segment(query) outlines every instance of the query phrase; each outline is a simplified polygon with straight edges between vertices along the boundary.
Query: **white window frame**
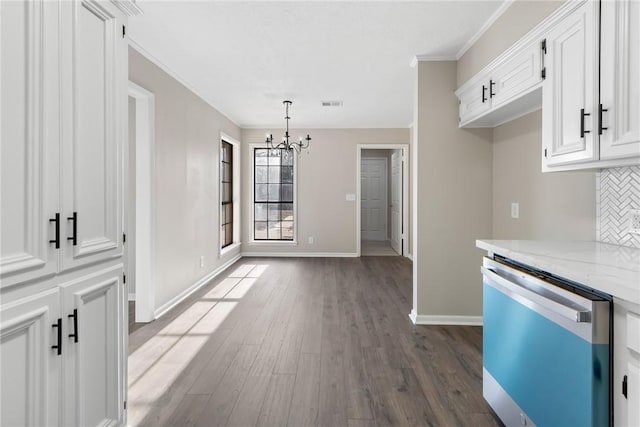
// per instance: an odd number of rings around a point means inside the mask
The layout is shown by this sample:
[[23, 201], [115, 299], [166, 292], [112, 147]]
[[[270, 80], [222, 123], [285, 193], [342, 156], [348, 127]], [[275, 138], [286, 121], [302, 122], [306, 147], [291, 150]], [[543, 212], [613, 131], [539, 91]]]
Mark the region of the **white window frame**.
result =
[[[241, 245], [241, 236], [240, 231], [242, 226], [241, 217], [241, 200], [240, 196], [241, 186], [241, 145], [239, 141], [223, 132], [220, 132], [217, 145], [218, 149], [217, 154], [217, 167], [218, 173], [217, 177], [219, 190], [217, 207], [218, 211], [218, 221], [217, 225], [218, 233], [218, 239], [217, 244], [220, 258], [231, 252], [239, 249]], [[220, 155], [223, 141], [232, 145], [232, 165], [233, 170], [232, 181], [233, 222], [233, 238], [231, 244], [221, 249], [220, 234], [222, 207], [222, 171]]]
[[255, 150], [257, 148], [261, 149], [270, 148], [265, 144], [249, 144], [250, 154], [251, 179], [250, 214], [250, 228], [251, 238], [250, 242], [252, 245], [271, 246], [298, 246], [297, 235], [298, 223], [297, 208], [298, 194], [297, 190], [298, 186], [298, 155], [294, 151], [293, 174], [293, 220], [294, 224], [293, 229], [293, 240], [288, 241], [280, 240], [255, 240], [255, 223], [254, 219], [255, 209]]

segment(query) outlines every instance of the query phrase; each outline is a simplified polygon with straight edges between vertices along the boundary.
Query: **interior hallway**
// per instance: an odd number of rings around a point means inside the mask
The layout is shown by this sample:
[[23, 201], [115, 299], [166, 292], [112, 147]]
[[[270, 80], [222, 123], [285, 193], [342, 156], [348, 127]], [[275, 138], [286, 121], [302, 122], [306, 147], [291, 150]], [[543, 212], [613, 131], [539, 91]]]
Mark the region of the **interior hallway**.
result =
[[209, 285], [160, 319], [136, 329], [130, 336], [128, 416], [130, 425], [186, 425], [357, 426], [380, 425], [498, 426], [482, 396], [481, 327], [413, 326], [408, 317], [411, 305], [411, 263], [404, 257], [366, 257], [362, 258], [244, 258], [224, 272]]

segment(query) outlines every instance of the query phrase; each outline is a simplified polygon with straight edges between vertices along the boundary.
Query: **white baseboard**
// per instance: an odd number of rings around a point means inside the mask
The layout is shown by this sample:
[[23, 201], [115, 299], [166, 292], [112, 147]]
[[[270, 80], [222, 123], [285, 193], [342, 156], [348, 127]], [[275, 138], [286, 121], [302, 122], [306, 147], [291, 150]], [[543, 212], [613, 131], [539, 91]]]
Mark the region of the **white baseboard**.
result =
[[478, 326], [482, 326], [483, 324], [482, 316], [463, 316], [453, 315], [449, 316], [439, 315], [417, 315], [413, 309], [409, 316], [413, 323], [417, 325], [457, 325]]
[[241, 255], [244, 257], [315, 257], [322, 258], [345, 257], [358, 257], [358, 253], [348, 253], [326, 252], [243, 252]]
[[205, 285], [212, 279], [214, 278], [231, 265], [240, 259], [242, 255], [238, 254], [204, 277], [199, 280], [191, 286], [166, 303], [161, 306], [154, 311], [155, 320], [159, 318], [185, 299]]
[[128, 296], [128, 301], [135, 301], [135, 297], [136, 297], [135, 293], [129, 293]]
[[413, 255], [411, 254], [407, 254], [406, 257], [407, 258], [411, 261], [413, 262]]

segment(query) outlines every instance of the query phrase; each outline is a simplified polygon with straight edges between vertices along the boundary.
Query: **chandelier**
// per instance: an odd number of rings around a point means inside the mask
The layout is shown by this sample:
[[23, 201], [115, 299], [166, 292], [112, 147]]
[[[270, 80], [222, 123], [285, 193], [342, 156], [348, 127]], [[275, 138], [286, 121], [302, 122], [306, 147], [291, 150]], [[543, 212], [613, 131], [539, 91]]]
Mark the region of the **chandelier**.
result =
[[285, 121], [286, 119], [286, 130], [281, 142], [274, 146], [273, 138], [273, 134], [267, 134], [266, 140], [265, 142], [269, 145], [271, 149], [283, 149], [290, 150], [295, 149], [298, 154], [301, 150], [309, 147], [311, 139], [308, 133], [305, 139], [300, 137], [298, 142], [289, 142], [289, 119], [290, 121], [289, 112], [289, 107], [292, 103], [292, 101], [286, 100], [282, 102], [285, 106], [286, 112]]

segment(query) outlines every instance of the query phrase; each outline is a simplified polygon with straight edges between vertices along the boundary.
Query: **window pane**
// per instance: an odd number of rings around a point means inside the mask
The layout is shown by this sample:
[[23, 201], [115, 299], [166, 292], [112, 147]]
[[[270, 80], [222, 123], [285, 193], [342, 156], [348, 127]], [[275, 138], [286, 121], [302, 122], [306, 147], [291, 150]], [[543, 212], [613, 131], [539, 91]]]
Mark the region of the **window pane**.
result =
[[271, 150], [270, 154], [269, 155], [268, 164], [271, 165], [280, 165], [281, 158], [280, 151], [282, 150]]
[[281, 181], [283, 183], [293, 183], [293, 167], [291, 166], [285, 166], [281, 167], [282, 176]]
[[233, 225], [232, 223], [228, 223], [230, 224], [225, 225], [225, 234], [226, 238], [224, 244], [226, 245], [224, 246], [231, 244], [233, 239]]
[[264, 202], [268, 201], [268, 184], [256, 184], [255, 201], [258, 202]]
[[282, 239], [288, 240], [292, 240], [293, 238], [293, 221], [282, 221], [281, 223], [281, 227]]
[[268, 171], [269, 167], [267, 166], [256, 166], [255, 169], [255, 182], [258, 183], [266, 183], [268, 182], [267, 177], [268, 179]]
[[231, 183], [223, 183], [222, 186], [223, 188], [222, 201], [229, 202], [231, 201]]
[[268, 238], [270, 239], [274, 239], [278, 240], [281, 238], [280, 231], [280, 223], [278, 222], [269, 222], [268, 234]]
[[284, 165], [288, 165], [292, 166], [293, 164], [294, 151], [292, 150], [282, 150], [281, 155], [281, 164]]
[[254, 230], [255, 239], [266, 239], [268, 238], [267, 231], [267, 222], [260, 222], [256, 221], [255, 224], [255, 232]]
[[268, 201], [279, 201], [280, 199], [280, 185], [278, 184], [268, 184]]
[[221, 225], [222, 225], [226, 224], [227, 220], [226, 222], [226, 205], [223, 205], [221, 211], [221, 216], [220, 221]]
[[281, 219], [287, 221], [293, 221], [293, 204], [291, 203], [282, 203], [280, 213], [281, 211]]
[[278, 166], [269, 166], [269, 175], [268, 179], [269, 179], [268, 183], [280, 183], [280, 167]]
[[225, 245], [226, 239], [225, 230], [225, 226], [221, 226], [220, 239], [220, 243], [223, 248]]
[[267, 158], [269, 150], [267, 149], [255, 149], [255, 164], [258, 165], [267, 165], [268, 163], [268, 158]]
[[233, 204], [229, 203], [224, 206], [225, 216], [225, 222], [223, 223], [233, 223]]
[[270, 204], [269, 203], [268, 214], [268, 219], [270, 222], [275, 221], [279, 221], [280, 219], [280, 204], [274, 203]]
[[292, 202], [293, 200], [293, 185], [291, 184], [284, 184], [280, 187], [282, 187], [281, 198], [282, 201]]
[[223, 181], [226, 182], [231, 182], [232, 180], [232, 169], [230, 164], [224, 163], [222, 164], [223, 170]]
[[255, 221], [266, 221], [267, 219], [267, 206], [269, 206], [265, 203], [256, 203], [255, 206]]

